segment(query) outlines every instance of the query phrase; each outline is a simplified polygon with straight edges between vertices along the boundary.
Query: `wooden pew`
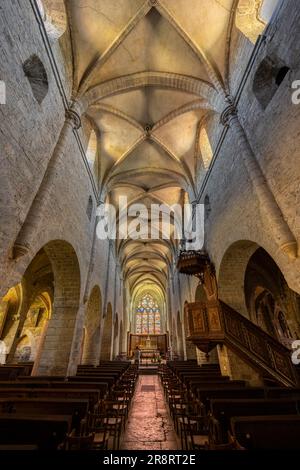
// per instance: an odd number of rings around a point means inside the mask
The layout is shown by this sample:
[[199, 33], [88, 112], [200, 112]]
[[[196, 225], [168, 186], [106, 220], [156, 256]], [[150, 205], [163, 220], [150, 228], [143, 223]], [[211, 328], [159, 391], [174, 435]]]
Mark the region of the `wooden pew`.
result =
[[226, 399], [226, 398], [234, 400], [237, 399], [242, 399], [244, 398], [251, 399], [265, 398], [265, 392], [264, 388], [237, 387], [227, 388], [217, 388], [213, 387], [209, 388], [203, 388], [199, 387], [197, 390], [197, 397], [201, 403], [205, 406], [208, 413], [210, 409], [210, 400], [215, 398]]
[[239, 388], [246, 388], [246, 383], [243, 381], [238, 381], [238, 380], [225, 382], [221, 381], [210, 381], [212, 382], [204, 381], [200, 381], [196, 380], [190, 382], [189, 385], [190, 390], [196, 395], [197, 395], [197, 390], [204, 389], [219, 389], [223, 390], [230, 389], [228, 390]]
[[40, 388], [42, 389], [36, 388], [18, 388], [20, 387], [0, 389], [0, 398], [6, 399], [11, 397], [12, 399], [17, 398], [54, 398], [61, 399], [59, 398], [74, 399], [84, 399], [88, 400], [89, 404], [89, 409], [91, 410], [100, 402], [101, 396], [99, 390], [93, 389], [81, 389], [73, 388], [65, 389], [67, 388], [62, 389], [50, 388], [52, 389]]
[[249, 416], [253, 415], [257, 416], [262, 415], [295, 415], [299, 414], [299, 408], [300, 400], [280, 399], [248, 399], [210, 399], [210, 440], [215, 444], [225, 444], [228, 440], [228, 431], [230, 427], [230, 421], [232, 417]]
[[30, 374], [32, 369], [32, 365], [24, 364], [26, 365], [18, 364], [16, 365], [0, 365], [0, 381], [10, 380], [14, 380], [18, 377], [22, 375], [27, 376], [27, 379]]
[[66, 436], [71, 430], [72, 420], [72, 416], [68, 415], [36, 416], [37, 415], [10, 415], [0, 415], [0, 444], [3, 450], [7, 444], [8, 449], [13, 445], [31, 445], [36, 446], [42, 450], [55, 450], [64, 441]]
[[231, 418], [231, 433], [237, 440], [240, 445], [247, 449], [252, 450], [300, 450], [300, 415], [284, 415], [282, 416], [262, 416], [240, 417], [235, 417]]
[[291, 398], [300, 399], [300, 388], [282, 387], [274, 387], [266, 389], [266, 396], [269, 398]]
[[108, 391], [110, 385], [107, 381], [101, 382], [96, 379], [92, 377], [91, 382], [87, 380], [75, 380], [67, 381], [35, 380], [32, 381], [30, 376], [27, 381], [23, 380], [21, 382], [15, 381], [6, 381], [0, 382], [0, 389], [17, 387], [24, 388], [55, 388], [59, 389], [59, 388], [68, 390], [69, 388], [76, 389], [74, 388], [82, 389], [86, 388], [90, 389], [93, 388], [99, 391], [101, 398], [104, 398]]
[[72, 429], [74, 428], [79, 431], [81, 420], [86, 417], [89, 409], [89, 402], [87, 399], [55, 398], [20, 398], [16, 397], [16, 398], [11, 397], [9, 398], [0, 398], [0, 416], [9, 414], [22, 415], [34, 415], [38, 416], [51, 415], [70, 415], [72, 418]]
[[102, 384], [104, 383], [110, 388], [116, 384], [118, 383], [118, 382], [115, 377], [109, 376], [101, 376], [99, 377], [86, 375], [88, 376], [73, 376], [68, 378], [68, 382], [71, 383], [81, 383], [79, 382], [92, 383], [90, 382]]

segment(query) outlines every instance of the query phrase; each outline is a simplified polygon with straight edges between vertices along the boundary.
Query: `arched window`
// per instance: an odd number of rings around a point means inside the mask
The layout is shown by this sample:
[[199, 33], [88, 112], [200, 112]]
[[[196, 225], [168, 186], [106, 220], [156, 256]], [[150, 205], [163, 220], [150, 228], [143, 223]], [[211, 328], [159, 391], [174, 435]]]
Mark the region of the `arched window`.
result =
[[97, 172], [98, 174], [97, 167], [97, 137], [96, 133], [93, 129], [90, 134], [89, 142], [87, 147], [86, 156], [90, 167], [93, 173], [93, 175], [97, 177]]
[[268, 24], [270, 21], [276, 8], [280, 1], [281, 0], [262, 0], [259, 12], [259, 17], [264, 23]]
[[270, 21], [277, 7], [282, 0], [239, 0], [239, 1], [236, 13], [236, 27], [254, 44], [260, 34], [262, 34], [266, 26]]
[[150, 293], [146, 293], [140, 300], [137, 305], [136, 310], [136, 334], [161, 334], [161, 317], [160, 310], [158, 304], [156, 300]]
[[238, 30], [248, 39], [254, 44], [258, 37], [262, 33], [265, 28], [265, 22], [260, 18], [259, 13], [263, 2], [258, 2], [254, 0], [239, 0], [238, 6], [236, 12], [235, 23]]
[[49, 85], [48, 84], [48, 79], [46, 70], [43, 64], [37, 55], [33, 54], [24, 62], [23, 67], [24, 73], [28, 80], [32, 90], [34, 97], [39, 104], [41, 104], [45, 98], [48, 92]]
[[91, 221], [93, 210], [93, 200], [91, 196], [89, 196], [87, 208], [86, 212], [88, 217], [89, 221]]
[[213, 155], [212, 147], [211, 146], [207, 131], [203, 126], [200, 132], [200, 141], [199, 143], [201, 155], [203, 161], [204, 169], [208, 168], [212, 159]]
[[257, 324], [268, 333], [273, 336], [276, 336], [274, 325], [275, 300], [271, 293], [266, 290], [262, 290], [264, 291], [257, 297], [255, 301], [256, 321]]
[[67, 17], [64, 2], [63, 0], [55, 0], [57, 1], [49, 0], [36, 0], [38, 8], [46, 30], [49, 39], [53, 40], [57, 40], [63, 35], [66, 30], [67, 22]]
[[278, 89], [283, 82], [290, 69], [282, 60], [275, 56], [266, 56], [261, 62], [258, 67], [255, 73], [253, 83], [253, 92], [263, 109], [265, 109], [271, 101], [276, 93]]

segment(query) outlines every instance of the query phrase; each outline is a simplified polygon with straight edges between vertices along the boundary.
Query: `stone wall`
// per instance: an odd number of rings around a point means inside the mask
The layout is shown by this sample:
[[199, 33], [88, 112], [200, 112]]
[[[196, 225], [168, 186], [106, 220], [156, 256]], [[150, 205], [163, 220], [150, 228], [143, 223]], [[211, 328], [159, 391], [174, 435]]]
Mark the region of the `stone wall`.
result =
[[[48, 199], [30, 245], [28, 254], [14, 261], [10, 259], [12, 246], [26, 218], [58, 139], [65, 119], [65, 109], [49, 60], [39, 27], [29, 1], [15, 1], [5, 0], [1, 3], [0, 36], [0, 52], [2, 57], [0, 67], [0, 79], [6, 83], [7, 95], [7, 104], [0, 106], [1, 159], [0, 164], [0, 274], [2, 293], [19, 282], [31, 261], [39, 250], [53, 240], [62, 240], [72, 246], [78, 260], [80, 276], [80, 304], [83, 305], [84, 294], [88, 295], [95, 284], [99, 285], [102, 295], [102, 301], [114, 302], [114, 309], [122, 314], [122, 291], [119, 287], [119, 276], [115, 276], [116, 262], [114, 256], [111, 257], [110, 266], [107, 273], [108, 242], [97, 241], [92, 262], [90, 261], [95, 225], [95, 211], [97, 204], [91, 181], [88, 174], [74, 134], [70, 134], [63, 153], [58, 160]], [[33, 55], [39, 58], [45, 69], [48, 82], [48, 92], [40, 105], [35, 98], [23, 69], [24, 62]], [[51, 45], [59, 70], [63, 86], [69, 102], [72, 88], [70, 67], [66, 65], [62, 55], [71, 52], [67, 33], [58, 41], [52, 41]], [[70, 322], [73, 338], [73, 355], [78, 355], [78, 345], [82, 336], [85, 307], [79, 308], [75, 327]], [[45, 342], [45, 347], [51, 343], [52, 331], [56, 334], [60, 324], [54, 325], [58, 306], [56, 302]], [[85, 149], [89, 140], [84, 129], [80, 128], [78, 132]], [[90, 221], [87, 212], [88, 201], [91, 196], [94, 205]], [[56, 362], [60, 360], [44, 354], [41, 362]], [[68, 315], [67, 307], [63, 307], [63, 315]], [[70, 320], [74, 321], [74, 315], [72, 311]], [[69, 356], [62, 361], [71, 360]], [[105, 304], [101, 310], [105, 312]], [[60, 351], [64, 347], [61, 342]]]

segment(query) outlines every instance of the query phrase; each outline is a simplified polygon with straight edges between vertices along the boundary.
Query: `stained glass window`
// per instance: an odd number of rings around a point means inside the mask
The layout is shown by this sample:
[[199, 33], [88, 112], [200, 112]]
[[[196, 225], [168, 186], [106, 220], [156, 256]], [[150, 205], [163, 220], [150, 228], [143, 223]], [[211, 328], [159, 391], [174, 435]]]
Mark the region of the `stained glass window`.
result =
[[137, 306], [136, 311], [136, 334], [161, 334], [161, 327], [160, 310], [157, 302], [150, 293], [146, 293], [140, 300]]

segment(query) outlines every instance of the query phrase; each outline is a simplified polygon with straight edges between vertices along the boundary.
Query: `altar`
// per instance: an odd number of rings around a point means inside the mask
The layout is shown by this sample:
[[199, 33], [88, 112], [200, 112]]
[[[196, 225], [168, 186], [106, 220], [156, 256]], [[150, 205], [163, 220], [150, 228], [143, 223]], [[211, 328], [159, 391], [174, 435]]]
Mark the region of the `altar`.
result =
[[151, 358], [158, 354], [165, 356], [167, 349], [167, 334], [129, 334], [128, 353], [130, 358], [134, 353], [136, 346], [140, 347], [141, 353], [141, 358]]

